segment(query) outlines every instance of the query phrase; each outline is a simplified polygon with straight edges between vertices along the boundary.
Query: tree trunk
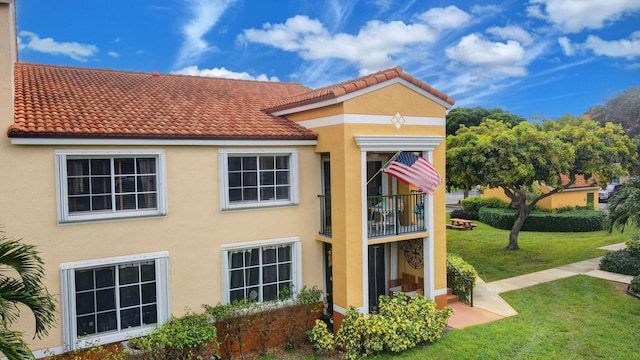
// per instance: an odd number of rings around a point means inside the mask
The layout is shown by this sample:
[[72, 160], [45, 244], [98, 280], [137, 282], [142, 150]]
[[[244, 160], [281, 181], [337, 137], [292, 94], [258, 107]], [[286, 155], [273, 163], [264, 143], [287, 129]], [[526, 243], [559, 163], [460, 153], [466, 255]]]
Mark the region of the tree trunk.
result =
[[529, 207], [524, 204], [518, 204], [517, 209], [518, 207], [518, 214], [511, 230], [509, 237], [509, 242], [505, 249], [506, 250], [519, 250], [518, 239], [519, 233], [522, 227], [530, 212]]

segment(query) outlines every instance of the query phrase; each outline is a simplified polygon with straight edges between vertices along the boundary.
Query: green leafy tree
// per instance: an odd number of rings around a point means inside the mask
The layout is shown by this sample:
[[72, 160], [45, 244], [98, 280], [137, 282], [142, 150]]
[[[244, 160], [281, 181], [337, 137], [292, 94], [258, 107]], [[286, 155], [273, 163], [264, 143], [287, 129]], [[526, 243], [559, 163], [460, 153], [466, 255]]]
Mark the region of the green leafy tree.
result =
[[525, 118], [510, 113], [498, 108], [489, 109], [481, 107], [468, 108], [462, 107], [451, 109], [446, 117], [446, 135], [454, 135], [459, 128], [463, 125], [467, 127], [473, 126], [477, 126], [487, 119], [490, 119], [504, 122], [511, 125], [515, 125], [526, 120]]
[[49, 328], [55, 323], [55, 306], [53, 298], [42, 284], [44, 277], [43, 262], [34, 246], [22, 243], [18, 240], [7, 237], [0, 231], [0, 353], [10, 360], [21, 360], [34, 357], [22, 337], [23, 333], [9, 329], [18, 319], [21, 307], [26, 307], [32, 312], [35, 318], [35, 336], [41, 337], [47, 334]]
[[[447, 186], [451, 188], [469, 188], [477, 184], [493, 188], [501, 188], [511, 201], [511, 205], [519, 211], [509, 236], [509, 241], [506, 250], [519, 250], [518, 236], [524, 222], [539, 201], [565, 189], [574, 184], [579, 174], [588, 179], [595, 178], [599, 184], [607, 183], [614, 177], [624, 174], [636, 161], [635, 146], [624, 133], [620, 126], [609, 123], [601, 127], [595, 121], [566, 116], [555, 121], [546, 121], [542, 126], [525, 122], [512, 126], [503, 122], [487, 120], [478, 126], [462, 127], [456, 134], [447, 137]], [[543, 184], [552, 190], [534, 193], [530, 190], [538, 183]], [[568, 176], [568, 181], [563, 182], [562, 175]]]
[[592, 107], [588, 112], [592, 119], [597, 121], [603, 124], [607, 122], [612, 122], [621, 125], [629, 137], [635, 137], [640, 135], [640, 88], [634, 86], [613, 96], [608, 98], [600, 105]]

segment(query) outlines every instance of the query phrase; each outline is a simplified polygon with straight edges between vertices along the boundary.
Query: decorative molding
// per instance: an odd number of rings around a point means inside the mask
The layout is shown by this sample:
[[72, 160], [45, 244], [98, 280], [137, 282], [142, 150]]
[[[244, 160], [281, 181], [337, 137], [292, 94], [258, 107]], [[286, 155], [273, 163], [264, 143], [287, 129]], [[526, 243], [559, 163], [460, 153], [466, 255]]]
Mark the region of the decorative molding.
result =
[[229, 140], [167, 139], [120, 139], [98, 138], [33, 138], [13, 137], [9, 139], [13, 145], [54, 145], [58, 146], [77, 145], [90, 145], [95, 146], [108, 145], [131, 146], [281, 146], [313, 146], [317, 144], [317, 140]]
[[309, 103], [304, 104], [270, 112], [272, 115], [279, 116], [315, 109], [340, 103], [365, 94], [399, 83], [405, 86], [442, 106], [447, 110], [451, 109], [453, 105], [445, 101], [425, 90], [400, 77], [398, 77], [351, 92], [335, 98], [331, 98], [327, 100]]
[[[300, 121], [298, 124], [309, 129], [336, 125], [349, 124], [383, 125], [393, 124], [388, 115], [346, 114], [340, 114], [316, 119]], [[425, 117], [403, 116], [398, 113], [393, 116], [400, 116], [404, 121], [403, 125], [434, 126], [446, 126], [446, 119], [438, 117]]]
[[446, 295], [447, 293], [447, 289], [445, 288], [441, 288], [443, 289], [438, 289], [434, 290], [434, 295], [437, 296]]
[[250, 242], [233, 243], [221, 244], [221, 251], [230, 251], [249, 248], [261, 247], [266, 246], [287, 244], [296, 242], [300, 243], [301, 241], [299, 237], [289, 237], [285, 238], [278, 238], [262, 240], [248, 241]]
[[167, 258], [169, 257], [169, 251], [159, 251], [161, 252], [156, 252], [139, 254], [123, 256], [104, 258], [63, 263], [60, 264], [60, 270], [64, 270], [88, 267], [95, 267], [103, 265], [111, 265], [135, 261], [140, 261], [152, 259]]
[[391, 136], [369, 135], [356, 135], [354, 138], [361, 151], [379, 151], [396, 152], [400, 150], [409, 151], [432, 151], [445, 140], [445, 136]]

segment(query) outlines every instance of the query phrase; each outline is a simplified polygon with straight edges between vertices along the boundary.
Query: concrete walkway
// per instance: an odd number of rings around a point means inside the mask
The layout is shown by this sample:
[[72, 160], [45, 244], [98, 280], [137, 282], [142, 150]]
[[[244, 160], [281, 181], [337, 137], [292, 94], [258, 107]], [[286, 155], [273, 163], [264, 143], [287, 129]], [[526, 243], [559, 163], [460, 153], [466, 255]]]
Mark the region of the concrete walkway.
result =
[[[448, 304], [456, 311], [447, 324], [454, 329], [489, 322], [518, 314], [499, 294], [505, 292], [581, 274], [613, 281], [629, 284], [633, 277], [599, 270], [599, 263], [601, 258], [595, 258], [542, 271], [487, 283], [478, 277], [474, 291], [474, 307], [460, 303]], [[625, 248], [625, 243], [604, 246], [600, 249], [614, 251]]]

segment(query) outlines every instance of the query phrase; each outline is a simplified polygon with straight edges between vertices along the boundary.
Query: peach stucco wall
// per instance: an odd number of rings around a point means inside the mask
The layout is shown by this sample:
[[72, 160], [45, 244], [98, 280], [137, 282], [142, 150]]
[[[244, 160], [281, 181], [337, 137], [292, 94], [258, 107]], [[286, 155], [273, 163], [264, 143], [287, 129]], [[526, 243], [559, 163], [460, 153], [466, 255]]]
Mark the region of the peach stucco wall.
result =
[[[219, 183], [217, 147], [204, 146], [176, 146], [154, 147], [150, 149], [165, 149], [168, 213], [166, 217], [58, 225], [57, 221], [54, 158], [54, 151], [58, 149], [105, 149], [109, 147], [69, 147], [10, 145], [6, 136], [0, 146], [0, 161], [7, 170], [0, 173], [0, 224], [4, 224], [5, 232], [37, 246], [46, 264], [46, 286], [52, 294], [60, 294], [60, 279], [59, 264], [70, 262], [168, 250], [170, 263], [170, 281], [171, 313], [181, 315], [186, 308], [199, 309], [202, 304], [215, 305], [222, 300], [221, 245], [278, 238], [299, 237], [302, 242], [302, 284], [322, 286], [322, 245], [314, 240], [318, 228], [319, 212], [317, 197], [320, 187], [320, 159], [311, 146], [299, 146], [300, 205], [236, 211], [220, 211], [218, 189]], [[34, 350], [61, 345], [61, 330], [58, 326], [43, 340], [34, 342]], [[137, 149], [128, 145], [127, 149]]]
[[[362, 189], [367, 180], [361, 178], [362, 159], [361, 151], [354, 138], [361, 135], [398, 136], [445, 136], [444, 119], [446, 115], [446, 108], [403, 84], [396, 83], [329, 107], [296, 113], [288, 116], [291, 120], [303, 122], [307, 120], [330, 117], [343, 114], [351, 114], [371, 116], [384, 120], [386, 124], [372, 123], [342, 124], [331, 125], [312, 128], [319, 136], [316, 151], [330, 155], [331, 172], [332, 222], [332, 238], [323, 240], [332, 244], [333, 280], [334, 303], [344, 308], [348, 306], [363, 307], [363, 276]], [[434, 195], [434, 228], [428, 230], [433, 234], [435, 241], [434, 257], [435, 289], [446, 289], [445, 189], [442, 184]], [[397, 113], [406, 116], [425, 118], [442, 118], [442, 125], [404, 125], [398, 128], [389, 121]], [[443, 177], [445, 176], [445, 140], [434, 151], [434, 165]], [[400, 266], [404, 266], [403, 257], [399, 256]]]

